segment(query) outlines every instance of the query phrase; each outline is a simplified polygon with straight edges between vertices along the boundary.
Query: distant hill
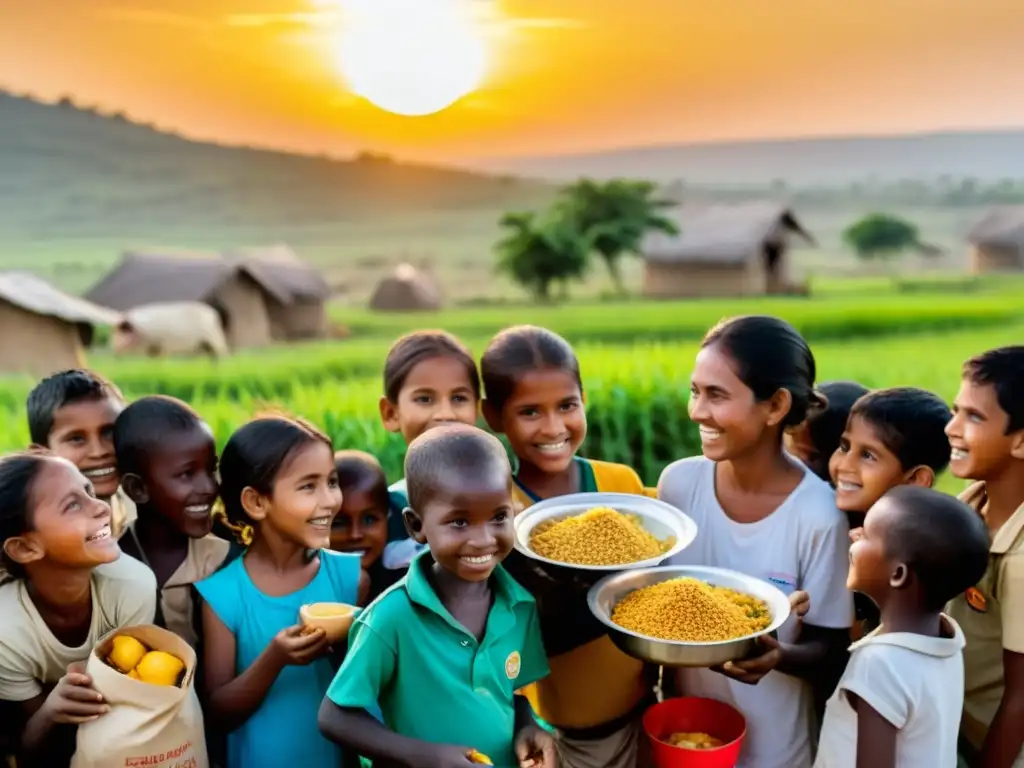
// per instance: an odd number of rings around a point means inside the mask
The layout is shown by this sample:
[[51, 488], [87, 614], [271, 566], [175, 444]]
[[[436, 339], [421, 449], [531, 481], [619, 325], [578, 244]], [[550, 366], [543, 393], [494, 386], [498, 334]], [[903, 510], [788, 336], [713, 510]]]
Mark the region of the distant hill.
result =
[[488, 159], [470, 164], [480, 169], [554, 180], [564, 180], [587, 176], [602, 178], [620, 176], [644, 177], [664, 182], [682, 179], [694, 184], [766, 184], [780, 179], [791, 185], [832, 185], [871, 180], [891, 182], [907, 179], [934, 180], [943, 176], [970, 177], [989, 182], [1007, 178], [1024, 179], [1024, 130], [981, 132], [950, 132], [877, 137], [817, 138], [693, 144], [618, 149], [584, 154]]
[[351, 160], [203, 143], [133, 122], [119, 114], [107, 115], [67, 103], [49, 104], [0, 92], [0, 235], [89, 236], [112, 234], [129, 238], [185, 224], [191, 229], [255, 222], [265, 227], [314, 223], [409, 211], [461, 209], [512, 203], [541, 189], [543, 185], [484, 173], [397, 162], [385, 156], [365, 154]]

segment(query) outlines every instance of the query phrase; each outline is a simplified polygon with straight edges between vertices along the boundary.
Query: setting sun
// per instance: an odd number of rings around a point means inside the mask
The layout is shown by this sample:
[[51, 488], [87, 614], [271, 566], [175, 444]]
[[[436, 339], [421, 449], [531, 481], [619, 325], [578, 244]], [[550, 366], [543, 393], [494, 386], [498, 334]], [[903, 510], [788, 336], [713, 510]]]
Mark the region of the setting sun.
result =
[[484, 36], [473, 14], [471, 0], [348, 0], [344, 5], [344, 25], [339, 34], [336, 51], [338, 66], [351, 91], [382, 109], [399, 115], [418, 116], [440, 112], [479, 87], [487, 71], [488, 53]]

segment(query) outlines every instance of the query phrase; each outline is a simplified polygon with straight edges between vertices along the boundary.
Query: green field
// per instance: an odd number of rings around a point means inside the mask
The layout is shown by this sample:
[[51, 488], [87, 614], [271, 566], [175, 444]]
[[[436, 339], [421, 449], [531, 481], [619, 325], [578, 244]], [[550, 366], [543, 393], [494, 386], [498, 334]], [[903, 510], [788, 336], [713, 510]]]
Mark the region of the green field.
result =
[[[584, 454], [631, 464], [652, 484], [667, 462], [700, 451], [695, 429], [686, 416], [687, 381], [702, 334], [723, 316], [745, 313], [772, 313], [789, 319], [811, 342], [819, 365], [819, 380], [854, 379], [870, 387], [912, 385], [928, 388], [951, 400], [958, 384], [960, 363], [982, 350], [1024, 340], [1024, 294], [1019, 283], [952, 292], [940, 288], [901, 295], [868, 285], [820, 299], [598, 304], [543, 308], [502, 308], [453, 311], [435, 315], [379, 316], [340, 308], [336, 316], [354, 331], [352, 340], [274, 348], [238, 355], [225, 361], [116, 359], [100, 353], [93, 356], [92, 364], [118, 383], [130, 397], [162, 391], [189, 401], [209, 420], [221, 442], [240, 424], [260, 410], [277, 405], [323, 426], [339, 447], [364, 449], [379, 455], [390, 478], [401, 476], [402, 441], [384, 431], [376, 415], [381, 391], [380, 373], [388, 345], [398, 335], [416, 327], [441, 327], [458, 334], [479, 354], [495, 330], [518, 321], [548, 326], [571, 339], [580, 357], [588, 401], [589, 434]], [[31, 381], [10, 379], [0, 382], [0, 408], [6, 427], [0, 434], [0, 449], [13, 450], [28, 443], [23, 406]], [[954, 490], [962, 484], [944, 477], [943, 487]]]

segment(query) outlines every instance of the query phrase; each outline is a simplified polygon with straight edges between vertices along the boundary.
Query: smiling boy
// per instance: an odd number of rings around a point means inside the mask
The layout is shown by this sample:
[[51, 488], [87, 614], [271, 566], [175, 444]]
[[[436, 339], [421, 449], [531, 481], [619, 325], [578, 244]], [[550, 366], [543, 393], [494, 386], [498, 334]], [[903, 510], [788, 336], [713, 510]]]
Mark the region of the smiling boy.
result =
[[1024, 767], [1024, 651], [1024, 585], [1024, 345], [995, 349], [966, 361], [954, 407], [954, 416], [946, 430], [952, 450], [950, 470], [958, 477], [977, 481], [959, 497], [985, 519], [991, 539], [988, 570], [980, 582], [950, 602], [947, 611], [962, 626], [966, 638], [965, 661], [965, 701], [961, 727], [962, 749], [970, 765], [985, 768]]
[[212, 508], [218, 496], [216, 445], [209, 427], [186, 403], [164, 396], [149, 396], [135, 401], [119, 415], [114, 427], [114, 445], [124, 488], [137, 506], [137, 519], [128, 529], [121, 542], [124, 551], [149, 566], [155, 574], [159, 593], [156, 621], [194, 646], [198, 646], [200, 619], [193, 584], [213, 574], [224, 562], [229, 552], [229, 542], [212, 535]]
[[97, 497], [111, 504], [114, 537], [120, 537], [128, 524], [134, 520], [136, 512], [134, 505], [120, 487], [120, 478], [113, 446], [113, 424], [125, 405], [125, 398], [116, 386], [95, 372], [84, 369], [70, 369], [52, 375], [40, 381], [29, 393], [26, 404], [30, 437], [35, 446], [46, 448], [72, 462], [93, 484]]
[[[404, 465], [410, 504], [404, 515], [411, 536], [431, 549], [414, 559], [407, 575], [364, 612], [353, 626], [348, 654], [320, 710], [320, 728], [326, 737], [367, 757], [396, 766], [471, 767], [469, 752], [474, 749], [488, 755], [496, 766], [554, 767], [554, 739], [536, 725], [529, 702], [515, 692], [548, 673], [534, 601], [500, 566], [514, 544], [511, 467], [501, 442], [473, 426], [438, 426], [412, 441]], [[384, 725], [367, 713], [379, 702]], [[430, 706], [427, 701], [445, 702], [443, 706]]]

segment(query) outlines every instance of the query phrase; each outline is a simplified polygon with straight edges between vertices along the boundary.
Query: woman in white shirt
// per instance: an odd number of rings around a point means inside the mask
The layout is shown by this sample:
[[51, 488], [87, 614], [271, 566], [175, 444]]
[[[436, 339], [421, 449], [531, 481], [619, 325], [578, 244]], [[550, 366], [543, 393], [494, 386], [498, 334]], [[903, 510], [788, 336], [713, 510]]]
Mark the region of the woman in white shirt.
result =
[[727, 701], [746, 716], [748, 728], [738, 768], [809, 768], [813, 760], [813, 694], [808, 680], [832, 673], [844, 655], [853, 618], [853, 598], [846, 588], [848, 565], [848, 525], [835, 505], [832, 488], [783, 450], [783, 430], [804, 421], [810, 410], [826, 404], [814, 390], [815, 360], [805, 340], [786, 321], [766, 316], [747, 316], [724, 321], [707, 333], [694, 365], [689, 404], [690, 417], [699, 425], [703, 456], [676, 461], [662, 472], [657, 496], [692, 516], [698, 527], [698, 537], [672, 563], [724, 567], [769, 581], [789, 595], [798, 590], [809, 593], [811, 605], [798, 636], [795, 618], [780, 629], [778, 640], [764, 638], [765, 653], [756, 659], [727, 664], [720, 670], [683, 669], [676, 678], [681, 693]]

